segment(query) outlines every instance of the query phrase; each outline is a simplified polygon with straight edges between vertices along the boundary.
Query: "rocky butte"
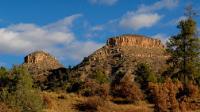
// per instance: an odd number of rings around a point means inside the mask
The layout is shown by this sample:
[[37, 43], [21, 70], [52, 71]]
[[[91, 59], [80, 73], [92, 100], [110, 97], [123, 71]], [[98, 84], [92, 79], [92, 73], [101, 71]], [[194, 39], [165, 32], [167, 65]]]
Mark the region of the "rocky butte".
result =
[[48, 76], [49, 72], [49, 71], [57, 69], [61, 67], [62, 67], [62, 66], [55, 57], [54, 57], [48, 53], [47, 53], [43, 51], [36, 51], [32, 53], [31, 53], [24, 58], [24, 62], [23, 66], [26, 66], [31, 74], [33, 75], [34, 79], [42, 81], [43, 79], [44, 81], [47, 76]]
[[164, 46], [159, 39], [155, 39], [141, 35], [123, 35], [114, 37], [108, 39], [106, 45], [99, 49], [89, 56], [84, 58], [83, 62], [82, 62], [74, 68], [74, 74], [80, 75], [84, 78], [88, 76], [86, 75], [91, 75], [96, 71], [101, 71], [108, 75], [114, 75], [120, 72], [122, 72], [126, 74], [134, 74], [135, 67], [140, 63], [146, 63], [152, 66], [152, 69], [158, 73], [158, 74], [162, 72], [166, 66], [165, 62], [168, 57], [168, 56], [165, 51], [165, 47]]
[[[162, 73], [162, 72], [166, 66], [165, 62], [168, 57], [168, 56], [165, 51], [165, 47], [164, 46], [159, 39], [155, 39], [141, 35], [122, 35], [120, 36], [113, 37], [108, 39], [106, 45], [96, 51], [87, 57], [85, 57], [83, 61], [79, 64], [74, 67], [70, 72], [71, 75], [80, 76], [84, 80], [89, 75], [96, 73], [96, 71], [100, 71], [110, 76], [118, 74], [120, 72], [127, 74], [134, 74], [134, 71], [136, 67], [139, 63], [148, 63], [157, 74]], [[51, 70], [55, 70], [61, 67], [63, 67], [62, 66], [54, 57], [47, 53], [42, 51], [37, 51], [27, 55], [24, 59], [24, 64], [22, 65], [26, 66], [35, 79], [40, 81], [44, 81], [50, 73]]]

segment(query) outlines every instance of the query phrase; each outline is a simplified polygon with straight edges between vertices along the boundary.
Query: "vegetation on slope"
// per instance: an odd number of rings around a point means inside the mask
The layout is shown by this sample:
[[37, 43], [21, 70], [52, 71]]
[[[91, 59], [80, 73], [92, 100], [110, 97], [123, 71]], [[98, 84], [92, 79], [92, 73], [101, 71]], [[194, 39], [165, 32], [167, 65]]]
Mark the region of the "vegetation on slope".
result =
[[[122, 70], [118, 67], [114, 67], [111, 75], [110, 76], [106, 74], [106, 70], [98, 69], [93, 70], [92, 74], [88, 74], [84, 77], [71, 71], [78, 69], [76, 68], [61, 68], [50, 72], [53, 73], [48, 76], [46, 81], [34, 84], [31, 76], [25, 67], [21, 66], [15, 66], [9, 70], [3, 67], [0, 68], [0, 111], [15, 112], [42, 112], [40, 111], [52, 112], [59, 111], [57, 112], [83, 111], [92, 112], [99, 111], [108, 112], [112, 111], [119, 112], [128, 112], [147, 111], [165, 112], [170, 111], [174, 112], [181, 111], [194, 111], [200, 109], [200, 95], [199, 91], [200, 73], [200, 49], [199, 45], [200, 45], [199, 39], [196, 34], [196, 24], [189, 9], [188, 18], [179, 22], [178, 27], [181, 31], [176, 35], [171, 37], [167, 45], [167, 52], [171, 55], [167, 61], [168, 69], [164, 70], [165, 72], [158, 74], [153, 70], [151, 65], [144, 63], [137, 63], [136, 69], [132, 70], [133, 72]], [[120, 59], [117, 55], [114, 63]], [[43, 89], [40, 92], [38, 88]]]

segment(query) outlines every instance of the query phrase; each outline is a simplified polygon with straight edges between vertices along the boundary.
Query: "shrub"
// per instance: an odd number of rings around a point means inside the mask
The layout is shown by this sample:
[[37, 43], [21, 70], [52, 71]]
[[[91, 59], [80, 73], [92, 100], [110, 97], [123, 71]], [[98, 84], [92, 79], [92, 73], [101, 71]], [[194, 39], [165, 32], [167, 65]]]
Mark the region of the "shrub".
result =
[[4, 103], [2, 102], [0, 102], [0, 112], [20, 112], [18, 109], [10, 107]]
[[8, 74], [8, 70], [7, 72], [6, 68], [2, 67], [0, 67], [0, 87], [1, 89], [7, 86], [8, 86], [10, 79], [9, 81]]
[[95, 74], [90, 75], [89, 78], [91, 78], [95, 80], [96, 80], [96, 82], [101, 84], [106, 83], [110, 82], [109, 81], [109, 77], [101, 71], [99, 70], [98, 70], [93, 73]]
[[7, 69], [4, 67], [0, 67], [0, 76], [4, 75], [8, 73]]
[[46, 95], [43, 95], [43, 103], [45, 107], [51, 109], [53, 107], [53, 103], [50, 97]]
[[141, 100], [145, 97], [144, 96], [142, 92], [138, 86], [133, 82], [133, 79], [131, 75], [125, 75], [121, 80], [119, 83], [120, 84], [116, 84], [112, 86], [112, 94], [114, 97], [118, 97], [126, 99], [126, 102], [133, 103]]
[[83, 80], [82, 82], [80, 79], [74, 78], [76, 79], [70, 79], [70, 80], [67, 85], [66, 90], [68, 92], [79, 92], [80, 91], [83, 84]]
[[70, 69], [64, 68], [57, 68], [59, 69], [52, 70], [50, 71], [50, 75], [48, 75], [47, 80], [43, 83], [38, 82], [38, 84], [42, 89], [46, 89], [54, 91], [59, 89], [60, 90], [66, 89], [67, 88], [63, 88], [63, 84], [64, 86], [69, 80], [69, 78], [70, 74], [69, 76]]
[[97, 81], [91, 79], [87, 79], [83, 85], [82, 87], [81, 94], [85, 96], [100, 96], [104, 98], [106, 98], [109, 94], [109, 89], [110, 85], [108, 84], [100, 84], [96, 82]]
[[176, 98], [176, 97], [179, 92], [179, 90], [181, 90], [183, 86], [182, 85], [179, 81], [175, 82], [171, 82], [173, 81], [170, 79], [165, 79], [167, 80], [163, 83], [150, 83], [149, 85], [149, 89], [150, 87], [153, 102], [155, 105], [155, 111], [159, 111], [157, 112], [163, 111], [161, 112], [170, 111], [177, 112], [179, 109], [179, 103], [177, 99]]
[[136, 77], [135, 80], [137, 82], [140, 84], [142, 89], [145, 90], [148, 86], [148, 82], [152, 82], [156, 83], [157, 81], [157, 77], [156, 76], [147, 64], [141, 63], [142, 64], [138, 64], [136, 69], [135, 72]]
[[198, 110], [200, 109], [199, 102], [199, 96], [200, 98], [199, 93], [199, 87], [196, 85], [191, 81], [189, 81], [187, 85], [184, 85], [184, 87], [180, 94], [179, 95], [179, 100], [181, 109], [190, 110]]
[[97, 111], [102, 107], [105, 105], [105, 101], [101, 98], [97, 96], [92, 96], [94, 97], [89, 97], [84, 101], [77, 105], [76, 104], [76, 108], [80, 111], [93, 112]]
[[19, 108], [22, 112], [40, 112], [42, 109], [43, 103], [41, 98], [39, 94], [37, 89], [33, 88], [33, 81], [30, 74], [27, 71], [24, 67], [14, 67], [10, 73], [14, 76], [15, 81], [16, 81], [14, 85], [10, 85], [12, 86], [10, 88], [6, 88], [1, 91], [1, 100], [7, 104], [11, 106]]
[[33, 86], [33, 80], [32, 78], [25, 68], [20, 67], [18, 68], [13, 69], [20, 74], [17, 75], [17, 77], [18, 81], [16, 85], [16, 90], [13, 94], [15, 97], [16, 101], [16, 105], [20, 106], [22, 110], [22, 111], [29, 112], [38, 112], [42, 110], [42, 105], [43, 103], [41, 98], [38, 92], [38, 90], [34, 89]]
[[188, 96], [192, 98], [196, 98], [199, 97], [199, 89], [197, 85], [196, 85], [191, 81], [187, 84], [186, 88], [188, 91]]

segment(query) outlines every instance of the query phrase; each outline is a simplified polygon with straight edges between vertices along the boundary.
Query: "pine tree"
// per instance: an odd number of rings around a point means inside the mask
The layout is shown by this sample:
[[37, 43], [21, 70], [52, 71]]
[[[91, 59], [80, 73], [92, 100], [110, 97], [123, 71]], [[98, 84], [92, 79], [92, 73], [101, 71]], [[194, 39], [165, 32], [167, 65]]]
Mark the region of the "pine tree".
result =
[[191, 6], [190, 6], [186, 8], [186, 13], [187, 19], [183, 20], [180, 21], [177, 27], [180, 31], [177, 35], [171, 37], [167, 43], [167, 52], [170, 53], [171, 57], [167, 60], [167, 64], [169, 64], [169, 70], [168, 70], [171, 76], [171, 77], [176, 78], [186, 83], [189, 80], [194, 80], [199, 74], [199, 66], [200, 54], [200, 45], [199, 40], [197, 36], [197, 32], [196, 23], [193, 17], [196, 13], [193, 11]]
[[157, 82], [157, 78], [155, 74], [154, 73], [147, 64], [143, 63], [139, 64], [138, 64], [136, 69], [135, 72], [136, 77], [135, 80], [137, 82], [141, 85], [141, 89], [146, 89], [148, 85], [149, 82], [153, 82], [156, 83]]

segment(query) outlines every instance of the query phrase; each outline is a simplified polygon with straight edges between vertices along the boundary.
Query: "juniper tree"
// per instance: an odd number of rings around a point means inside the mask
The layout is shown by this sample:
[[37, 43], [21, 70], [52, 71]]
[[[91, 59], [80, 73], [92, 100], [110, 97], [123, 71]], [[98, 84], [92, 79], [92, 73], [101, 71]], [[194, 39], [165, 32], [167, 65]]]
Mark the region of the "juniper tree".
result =
[[191, 7], [190, 6], [186, 8], [186, 14], [187, 18], [184, 20], [182, 20], [178, 23], [177, 28], [181, 31], [176, 35], [171, 37], [167, 43], [167, 52], [170, 53], [170, 57], [167, 61], [167, 64], [169, 64], [169, 70], [168, 70], [171, 75], [171, 77], [176, 78], [186, 83], [189, 80], [193, 80], [198, 77], [199, 73], [199, 64], [200, 56], [199, 58], [200, 50], [200, 46], [199, 39], [197, 35], [197, 29], [195, 19], [194, 21], [193, 17], [196, 13], [195, 14]]
[[1, 101], [12, 107], [14, 107], [20, 110], [22, 111], [20, 112], [41, 112], [41, 111], [43, 107], [43, 102], [38, 90], [35, 88], [33, 88], [33, 80], [31, 76], [28, 72], [26, 68], [18, 66], [14, 66], [12, 70], [8, 73], [13, 77], [8, 80], [11, 82], [8, 87], [3, 87], [1, 92], [0, 90], [0, 101]]
[[157, 78], [154, 72], [150, 69], [149, 65], [148, 65], [144, 63], [139, 63], [141, 64], [138, 64], [136, 69], [135, 72], [136, 78], [135, 76], [135, 81], [139, 83], [141, 85], [141, 89], [147, 89], [148, 84], [149, 82], [153, 82], [155, 83], [157, 82]]

